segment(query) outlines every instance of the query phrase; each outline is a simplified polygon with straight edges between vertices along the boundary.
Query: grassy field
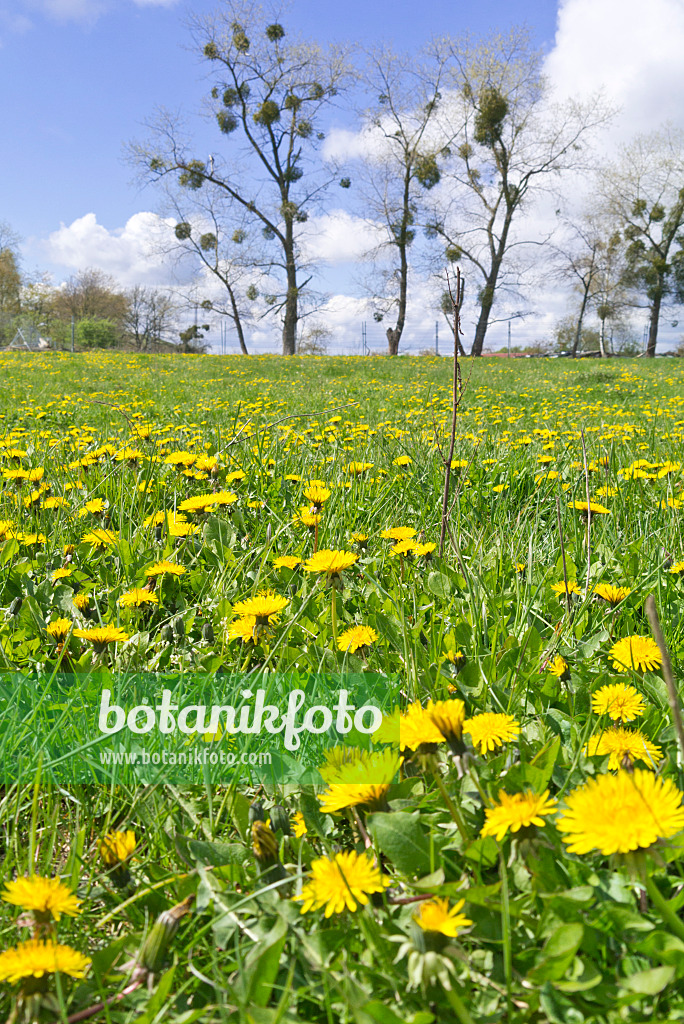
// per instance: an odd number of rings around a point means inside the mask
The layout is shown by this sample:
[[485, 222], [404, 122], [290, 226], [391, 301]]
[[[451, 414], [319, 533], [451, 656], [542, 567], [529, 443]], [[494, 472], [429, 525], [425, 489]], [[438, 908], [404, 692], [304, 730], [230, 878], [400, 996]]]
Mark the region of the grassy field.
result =
[[[684, 370], [678, 361], [481, 360], [464, 366], [444, 552], [439, 552], [444, 467], [452, 405], [450, 361], [433, 359], [129, 356], [0, 354], [0, 589], [0, 752], [5, 784], [0, 794], [4, 895], [0, 908], [0, 1006], [9, 1020], [398, 1024], [402, 1022], [632, 1022], [677, 1020], [684, 1010], [683, 766], [662, 661], [643, 606], [653, 594], [677, 680], [684, 664], [684, 557], [681, 446], [684, 435]], [[103, 768], [91, 748], [102, 687], [140, 702], [159, 680], [172, 680], [194, 704], [229, 687], [282, 693], [294, 681], [312, 697], [340, 680], [381, 704], [386, 715], [376, 736], [357, 728], [323, 752], [278, 750], [270, 772], [240, 763], [232, 775]], [[263, 751], [268, 747], [220, 729], [183, 741], [213, 751]], [[88, 748], [77, 769], [58, 756], [71, 747]]]

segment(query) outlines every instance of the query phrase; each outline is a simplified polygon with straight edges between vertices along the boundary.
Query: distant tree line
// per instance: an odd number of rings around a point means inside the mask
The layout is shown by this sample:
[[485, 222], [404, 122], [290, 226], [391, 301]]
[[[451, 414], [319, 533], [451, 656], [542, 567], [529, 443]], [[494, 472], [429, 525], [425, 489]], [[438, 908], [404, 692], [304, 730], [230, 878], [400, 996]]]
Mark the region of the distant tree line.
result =
[[174, 346], [186, 351], [202, 351], [202, 331], [191, 325], [190, 330], [178, 331], [178, 324], [184, 308], [177, 296], [166, 290], [140, 285], [122, 290], [112, 277], [95, 268], [79, 271], [60, 287], [54, 287], [47, 275], [29, 277], [22, 274], [19, 253], [19, 240], [7, 225], [0, 225], [0, 346], [7, 346], [22, 328], [25, 337], [48, 339], [54, 348], [70, 348], [72, 341], [77, 349], [117, 348], [146, 352]]

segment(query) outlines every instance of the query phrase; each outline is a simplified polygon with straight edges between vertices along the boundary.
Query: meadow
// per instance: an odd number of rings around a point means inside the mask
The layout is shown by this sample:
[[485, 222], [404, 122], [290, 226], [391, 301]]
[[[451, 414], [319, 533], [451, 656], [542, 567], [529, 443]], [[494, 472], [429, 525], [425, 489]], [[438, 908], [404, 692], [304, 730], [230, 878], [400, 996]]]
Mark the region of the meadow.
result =
[[[652, 594], [677, 680], [684, 664], [684, 497], [680, 451], [684, 433], [684, 369], [678, 360], [478, 360], [464, 363], [444, 548], [440, 550], [444, 464], [451, 424], [451, 363], [437, 359], [140, 356], [1, 353], [0, 358], [0, 718], [2, 897], [0, 904], [0, 1007], [9, 1021], [204, 1022], [404, 1024], [517, 1022], [572, 1024], [676, 1020], [684, 1014], [684, 777], [663, 659], [644, 606]], [[326, 751], [314, 785], [290, 757], [277, 779], [242, 766], [231, 779], [151, 777], [132, 769], [97, 780], [53, 776], [54, 745], [41, 746], [46, 714], [69, 742], [70, 699], [142, 675], [195, 680], [239, 679], [246, 688], [274, 679], [349, 679], [392, 696], [377, 735], [359, 731]], [[240, 749], [236, 737], [219, 730], [200, 739], [207, 748]], [[62, 686], [60, 701], [44, 699], [47, 684]]]

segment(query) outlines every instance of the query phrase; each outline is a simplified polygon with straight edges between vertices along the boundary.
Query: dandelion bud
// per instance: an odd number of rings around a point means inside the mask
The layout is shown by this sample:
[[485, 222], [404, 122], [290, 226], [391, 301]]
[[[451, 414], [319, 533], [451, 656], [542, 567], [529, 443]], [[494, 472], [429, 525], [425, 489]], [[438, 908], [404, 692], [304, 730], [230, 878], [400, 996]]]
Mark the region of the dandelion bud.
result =
[[11, 603], [9, 607], [9, 615], [13, 617], [18, 614], [22, 606], [23, 601], [21, 597], [16, 597]]
[[275, 832], [281, 831], [285, 837], [291, 835], [290, 821], [288, 811], [281, 805], [275, 805], [270, 812], [271, 829]]
[[213, 627], [211, 622], [206, 622], [203, 627], [202, 632], [202, 639], [210, 643], [215, 639]]
[[148, 935], [138, 957], [139, 965], [151, 974], [158, 973], [161, 969], [165, 959], [168, 948], [179, 927], [181, 919], [190, 912], [195, 898], [194, 895], [190, 895], [182, 902], [160, 914]]
[[257, 863], [260, 867], [263, 881], [270, 883], [286, 878], [286, 873], [279, 859], [279, 852], [278, 841], [275, 834], [267, 824], [261, 821], [255, 821], [252, 825], [252, 847]]
[[256, 822], [265, 822], [266, 818], [263, 802], [261, 801], [255, 801], [250, 805], [248, 813], [248, 820], [250, 825], [252, 825]]
[[164, 643], [168, 644], [173, 643], [174, 639], [174, 632], [173, 628], [169, 623], [162, 628], [161, 633], [161, 638]]

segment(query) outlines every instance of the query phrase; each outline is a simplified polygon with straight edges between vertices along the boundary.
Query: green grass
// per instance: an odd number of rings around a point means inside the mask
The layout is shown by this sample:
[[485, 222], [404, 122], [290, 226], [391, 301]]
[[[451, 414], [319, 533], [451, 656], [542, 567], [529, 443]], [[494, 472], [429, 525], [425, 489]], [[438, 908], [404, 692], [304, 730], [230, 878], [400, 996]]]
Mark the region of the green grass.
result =
[[[608, 652], [621, 637], [651, 636], [643, 602], [653, 593], [678, 678], [684, 663], [684, 588], [672, 565], [684, 560], [681, 525], [684, 371], [676, 361], [483, 360], [465, 365], [445, 551], [399, 556], [381, 531], [404, 525], [426, 544], [440, 539], [444, 444], [450, 426], [451, 364], [439, 359], [87, 356], [3, 354], [0, 449], [5, 486], [0, 496], [0, 695], [7, 724], [16, 671], [35, 681], [66, 671], [74, 694], [95, 701], [104, 682], [154, 672], [197, 681], [243, 678], [247, 687], [282, 676], [372, 679], [381, 674], [398, 686], [401, 704], [460, 698], [469, 717], [485, 712], [513, 715], [521, 733], [487, 753], [450, 754], [445, 742], [409, 753], [382, 807], [323, 814], [314, 789], [290, 775], [263, 782], [241, 769], [233, 780], [155, 782], [128, 772], [104, 785], [47, 781], [49, 762], [28, 736], [24, 761], [15, 728], [2, 730], [7, 782], [0, 795], [3, 877], [57, 874], [78, 893], [83, 912], [54, 926], [59, 939], [93, 959], [85, 981], [51, 977], [44, 996], [25, 996], [18, 1019], [61, 1020], [109, 999], [91, 1019], [104, 1022], [360, 1022], [611, 1022], [678, 1019], [684, 1004], [684, 940], [674, 918], [684, 901], [679, 834], [636, 858], [569, 853], [554, 819], [498, 841], [478, 836], [498, 792], [548, 791], [559, 800], [608, 770], [608, 757], [585, 754], [587, 740], [611, 724], [592, 711], [592, 694], [608, 683], [630, 681], [645, 699], [645, 714], [630, 724], [660, 748], [656, 774], [684, 787], [661, 671], [616, 673]], [[370, 845], [391, 885], [362, 908], [325, 917], [294, 900], [314, 860]], [[248, 644], [229, 636], [234, 604], [266, 589], [288, 598], [288, 606]], [[359, 555], [334, 592], [314, 574], [272, 566], [278, 555], [309, 559], [316, 545]], [[413, 918], [426, 894], [459, 903], [471, 923], [453, 939], [420, 929]], [[277, 855], [254, 851], [249, 806], [258, 799], [273, 824], [300, 812], [308, 832], [300, 838], [276, 829]], [[195, 903], [145, 977], [130, 964], [152, 965], [148, 937], [158, 916], [192, 895]], [[196, 531], [174, 538], [168, 520], [186, 499], [218, 490], [235, 492], [235, 502], [186, 516]], [[106, 872], [97, 845], [109, 831], [131, 829], [137, 837], [136, 856], [120, 872]], [[47, 627], [63, 617], [77, 629], [111, 624], [130, 638], [101, 650], [70, 632], [63, 643]], [[183, 575], [158, 578], [151, 607], [121, 607], [121, 596], [148, 583], [145, 569], [164, 558], [185, 567]], [[1, 903], [0, 928], [4, 951], [29, 937], [36, 925], [14, 905]], [[309, 480], [322, 480], [330, 490], [317, 529], [298, 521]], [[370, 626], [378, 639], [364, 651], [342, 652], [333, 638], [354, 625]], [[88, 737], [58, 706], [41, 703], [38, 681], [35, 706], [61, 723], [65, 748]], [[199, 480], [166, 460], [177, 452], [217, 459]], [[615, 608], [592, 594], [601, 582], [631, 591]], [[587, 520], [569, 503], [585, 500], [590, 495], [611, 510]], [[551, 588], [564, 580], [562, 539], [568, 580], [578, 583], [569, 607]], [[21, 986], [2, 982], [0, 1006], [9, 1015]], [[95, 529], [109, 529], [112, 541], [96, 547], [83, 536]], [[556, 655], [568, 664], [563, 680], [547, 671]], [[31, 481], [11, 478], [18, 468], [39, 471]]]

